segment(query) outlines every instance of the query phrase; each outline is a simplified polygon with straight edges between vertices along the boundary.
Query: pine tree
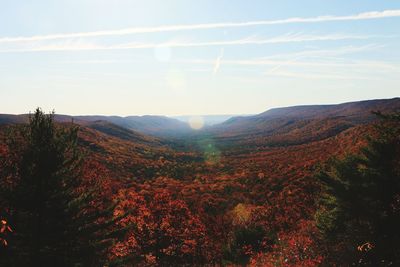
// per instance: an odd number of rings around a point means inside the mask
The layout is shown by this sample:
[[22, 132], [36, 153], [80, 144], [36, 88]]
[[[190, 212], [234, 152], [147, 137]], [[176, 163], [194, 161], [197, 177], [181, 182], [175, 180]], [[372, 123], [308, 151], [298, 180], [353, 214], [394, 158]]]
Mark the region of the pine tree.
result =
[[12, 265], [33, 266], [98, 266], [104, 262], [104, 253], [107, 248], [107, 241], [112, 241], [111, 230], [114, 219], [112, 219], [113, 206], [109, 205], [101, 210], [94, 204], [101, 188], [93, 187], [88, 189], [83, 187], [82, 172], [82, 157], [77, 145], [77, 139], [78, 128], [73, 125], [58, 125], [54, 123], [54, 112], [50, 114], [45, 114], [38, 108], [30, 118], [28, 125], [21, 125], [14, 129], [8, 137], [7, 142], [10, 153], [6, 164], [2, 164], [3, 170], [1, 178], [11, 180], [6, 186], [2, 186], [3, 200], [10, 208], [9, 214], [15, 233], [10, 241], [11, 248], [8, 263]]
[[[344, 260], [343, 264], [354, 264], [372, 266], [385, 265], [400, 265], [400, 247], [398, 243], [400, 237], [400, 114], [390, 115], [377, 114], [383, 119], [376, 128], [375, 136], [369, 138], [368, 144], [359, 155], [349, 155], [341, 160], [335, 159], [331, 161], [327, 168], [317, 175], [324, 187], [324, 194], [321, 200], [320, 208], [316, 215], [318, 226], [329, 243], [333, 258]], [[336, 247], [337, 254], [333, 253]]]

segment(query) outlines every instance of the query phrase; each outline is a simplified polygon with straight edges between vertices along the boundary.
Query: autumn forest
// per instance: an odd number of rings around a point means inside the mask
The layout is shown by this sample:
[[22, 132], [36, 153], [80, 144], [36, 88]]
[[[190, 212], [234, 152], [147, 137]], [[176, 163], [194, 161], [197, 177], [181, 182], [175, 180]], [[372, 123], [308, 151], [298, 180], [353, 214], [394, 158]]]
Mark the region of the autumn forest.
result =
[[399, 228], [400, 218], [400, 98], [345, 103], [338, 105], [304, 106], [273, 109], [257, 115], [232, 118], [222, 123], [196, 130], [189, 129], [185, 123], [166, 117], [120, 117], [70, 116], [44, 112], [39, 108], [26, 115], [0, 115], [0, 266], [398, 266], [400, 262]]

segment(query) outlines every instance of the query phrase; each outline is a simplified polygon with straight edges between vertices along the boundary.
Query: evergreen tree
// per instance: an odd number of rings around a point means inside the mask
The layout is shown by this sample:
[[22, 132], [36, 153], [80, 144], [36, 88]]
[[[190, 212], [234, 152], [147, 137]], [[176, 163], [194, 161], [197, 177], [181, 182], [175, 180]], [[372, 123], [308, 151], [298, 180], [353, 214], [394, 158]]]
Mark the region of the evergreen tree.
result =
[[10, 253], [5, 261], [10, 265], [33, 266], [99, 266], [102, 262], [107, 243], [112, 238], [107, 235], [113, 222], [112, 217], [113, 206], [99, 210], [95, 204], [100, 188], [93, 187], [89, 189], [83, 188], [82, 169], [82, 157], [78, 150], [77, 143], [78, 128], [73, 125], [55, 125], [54, 120], [54, 114], [45, 114], [38, 108], [30, 118], [28, 125], [20, 125], [10, 133], [7, 139], [9, 154], [7, 158], [2, 160], [2, 200], [9, 208], [9, 216], [15, 232], [10, 241]]
[[332, 160], [327, 168], [319, 173], [318, 177], [324, 186], [324, 192], [319, 210], [316, 214], [317, 224], [328, 242], [334, 261], [341, 260], [343, 264], [352, 264], [370, 266], [385, 266], [392, 265], [397, 267], [400, 263], [400, 247], [398, 243], [400, 237], [400, 114], [390, 115], [377, 114], [383, 119], [377, 126], [375, 134], [368, 139], [368, 144], [359, 155], [349, 155], [341, 160], [336, 159]]

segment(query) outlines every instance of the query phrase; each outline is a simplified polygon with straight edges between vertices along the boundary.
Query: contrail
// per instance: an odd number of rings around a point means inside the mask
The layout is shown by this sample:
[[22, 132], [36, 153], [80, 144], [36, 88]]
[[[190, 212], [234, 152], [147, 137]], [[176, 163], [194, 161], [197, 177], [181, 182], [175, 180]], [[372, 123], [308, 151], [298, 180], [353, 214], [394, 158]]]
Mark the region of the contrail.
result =
[[280, 36], [266, 39], [260, 39], [255, 37], [251, 37], [233, 40], [197, 42], [185, 41], [172, 41], [160, 43], [128, 43], [108, 46], [95, 44], [77, 42], [79, 43], [70, 42], [58, 44], [41, 45], [39, 46], [25, 48], [7, 49], [0, 49], [0, 53], [17, 52], [28, 52], [51, 51], [70, 51], [93, 50], [113, 50], [136, 49], [145, 49], [159, 47], [195, 47], [218, 46], [249, 45], [257, 45], [281, 43], [303, 42], [314, 41], [328, 41], [343, 40], [366, 39], [377, 37], [372, 35], [348, 35], [340, 34], [318, 35], [288, 34]]
[[400, 17], [400, 9], [390, 10], [366, 12], [352, 15], [342, 16], [334, 16], [330, 15], [304, 18], [298, 17], [289, 18], [277, 20], [266, 20], [242, 22], [212, 23], [184, 25], [167, 25], [152, 27], [137, 27], [114, 30], [107, 30], [87, 32], [67, 33], [44, 35], [13, 37], [4, 37], [0, 38], [0, 43], [17, 42], [38, 41], [60, 39], [73, 38], [88, 37], [111, 36], [117, 36], [144, 33], [150, 33], [174, 31], [197, 30], [206, 29], [227, 28], [244, 27], [264, 25], [289, 24], [292, 23], [313, 23], [335, 21], [364, 20], [385, 18], [394, 17]]

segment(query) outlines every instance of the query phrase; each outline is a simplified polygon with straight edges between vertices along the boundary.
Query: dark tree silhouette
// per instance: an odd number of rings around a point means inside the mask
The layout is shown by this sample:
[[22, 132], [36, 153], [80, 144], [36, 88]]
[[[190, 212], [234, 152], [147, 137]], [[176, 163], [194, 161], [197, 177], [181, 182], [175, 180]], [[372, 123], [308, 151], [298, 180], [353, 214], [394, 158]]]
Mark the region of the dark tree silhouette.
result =
[[102, 256], [107, 246], [107, 238], [111, 239], [106, 233], [113, 221], [111, 219], [113, 207], [107, 208], [102, 211], [96, 209], [96, 197], [100, 190], [95, 186], [89, 189], [83, 188], [82, 157], [77, 147], [77, 136], [78, 128], [72, 124], [64, 125], [56, 125], [53, 120], [54, 112], [50, 114], [45, 114], [38, 108], [30, 117], [28, 125], [19, 125], [8, 134], [7, 143], [9, 153], [8, 157], [2, 160], [2, 173], [1, 178], [2, 200], [9, 208], [8, 215], [15, 230], [15, 234], [10, 237], [10, 254], [5, 261], [12, 265], [39, 266], [97, 266], [103, 260]]
[[318, 226], [329, 242], [330, 242], [333, 260], [343, 259], [343, 264], [355, 264], [372, 266], [385, 265], [391, 265], [396, 266], [400, 264], [400, 251], [398, 243], [400, 239], [400, 115], [386, 115], [378, 114], [383, 120], [377, 127], [375, 136], [369, 138], [368, 146], [363, 149], [359, 155], [350, 155], [341, 160], [334, 159], [326, 169], [317, 175], [324, 185], [325, 193], [321, 201], [321, 206], [316, 216]]

